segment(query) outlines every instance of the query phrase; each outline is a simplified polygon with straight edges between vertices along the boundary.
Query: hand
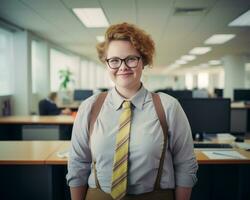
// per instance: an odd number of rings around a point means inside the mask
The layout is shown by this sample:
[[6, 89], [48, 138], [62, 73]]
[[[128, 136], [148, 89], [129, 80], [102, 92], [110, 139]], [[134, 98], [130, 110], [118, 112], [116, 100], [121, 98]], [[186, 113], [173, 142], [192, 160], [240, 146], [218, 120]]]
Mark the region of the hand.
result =
[[70, 110], [72, 109], [66, 108], [62, 110], [61, 113], [62, 114], [67, 115], [71, 115], [72, 111]]

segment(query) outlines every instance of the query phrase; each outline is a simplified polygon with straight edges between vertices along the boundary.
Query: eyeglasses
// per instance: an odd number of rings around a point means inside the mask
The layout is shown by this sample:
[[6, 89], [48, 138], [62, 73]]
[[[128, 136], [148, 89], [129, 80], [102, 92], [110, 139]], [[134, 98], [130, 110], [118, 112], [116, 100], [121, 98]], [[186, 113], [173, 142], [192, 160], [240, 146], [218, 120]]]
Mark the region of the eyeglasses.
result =
[[118, 57], [117, 57], [106, 59], [106, 63], [107, 62], [109, 67], [112, 69], [118, 69], [121, 65], [123, 61], [127, 67], [132, 68], [136, 68], [138, 65], [139, 61], [141, 57], [137, 56], [129, 56], [127, 57], [123, 59], [122, 59]]

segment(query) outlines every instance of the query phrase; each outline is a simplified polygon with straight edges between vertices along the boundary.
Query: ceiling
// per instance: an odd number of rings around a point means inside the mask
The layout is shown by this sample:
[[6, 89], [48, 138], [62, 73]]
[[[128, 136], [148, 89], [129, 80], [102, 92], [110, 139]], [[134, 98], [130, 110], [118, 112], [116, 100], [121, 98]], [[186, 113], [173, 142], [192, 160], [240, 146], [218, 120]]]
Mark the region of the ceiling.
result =
[[[235, 38], [224, 44], [210, 46], [214, 49], [207, 54], [199, 56], [196, 60], [190, 62], [182, 67], [195, 66], [230, 54], [237, 55], [250, 55], [250, 27], [227, 27], [230, 22], [250, 8], [250, 0], [125, 0], [25, 0], [0, 0], [0, 18], [17, 25], [34, 33], [64, 48], [82, 55], [91, 59], [97, 61], [97, 56], [95, 48], [97, 35], [104, 35], [105, 28], [85, 28], [72, 12], [72, 8], [81, 7], [101, 7], [104, 11], [110, 24], [127, 21], [138, 25], [145, 30], [152, 36], [156, 43], [156, 47], [155, 70], [159, 72], [166, 68], [182, 56], [187, 54], [193, 48], [199, 46], [205, 46], [204, 41], [214, 34], [231, 33], [236, 34]], [[182, 14], [178, 15], [174, 14], [175, 8], [206, 8], [205, 12], [201, 12], [197, 14]]]

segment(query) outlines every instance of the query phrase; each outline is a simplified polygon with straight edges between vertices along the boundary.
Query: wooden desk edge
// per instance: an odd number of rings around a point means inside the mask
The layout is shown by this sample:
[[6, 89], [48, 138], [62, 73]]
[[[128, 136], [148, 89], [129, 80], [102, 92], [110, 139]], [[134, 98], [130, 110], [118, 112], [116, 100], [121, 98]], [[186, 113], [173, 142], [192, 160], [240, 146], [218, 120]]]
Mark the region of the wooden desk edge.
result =
[[0, 165], [46, 165], [46, 161], [44, 160], [40, 160], [32, 161], [26, 160], [28, 161], [23, 160], [17, 161], [19, 160], [1, 160], [0, 163]]

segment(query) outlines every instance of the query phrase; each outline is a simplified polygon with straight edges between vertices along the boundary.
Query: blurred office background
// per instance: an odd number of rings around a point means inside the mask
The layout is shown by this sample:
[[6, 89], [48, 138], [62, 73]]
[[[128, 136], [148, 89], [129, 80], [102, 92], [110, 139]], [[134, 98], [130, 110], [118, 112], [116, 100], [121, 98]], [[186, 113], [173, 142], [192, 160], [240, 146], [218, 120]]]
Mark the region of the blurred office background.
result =
[[[47, 96], [50, 91], [60, 91], [60, 83], [59, 70], [69, 70], [72, 74], [72, 79], [66, 90], [70, 97], [69, 101], [73, 100], [73, 92], [77, 89], [83, 89], [96, 91], [101, 88], [109, 88], [113, 86], [109, 78], [104, 65], [98, 61], [95, 45], [101, 40], [108, 25], [126, 21], [137, 25], [150, 33], [156, 44], [156, 54], [154, 66], [144, 70], [143, 81], [146, 87], [152, 91], [167, 89], [172, 90], [194, 90], [193, 96], [204, 96], [200, 90], [207, 91], [207, 96], [212, 97], [216, 96], [215, 91], [234, 100], [233, 95], [234, 89], [250, 89], [250, 2], [246, 0], [131, 0], [124, 1], [115, 0], [0, 0], [0, 106], [1, 110], [0, 114], [25, 115], [38, 113], [37, 106], [39, 100]], [[98, 8], [97, 13], [101, 13], [106, 18], [96, 19], [105, 23], [96, 25], [89, 22], [82, 23], [78, 16], [80, 11], [76, 8]], [[89, 12], [81, 15], [87, 15], [92, 11]]]

